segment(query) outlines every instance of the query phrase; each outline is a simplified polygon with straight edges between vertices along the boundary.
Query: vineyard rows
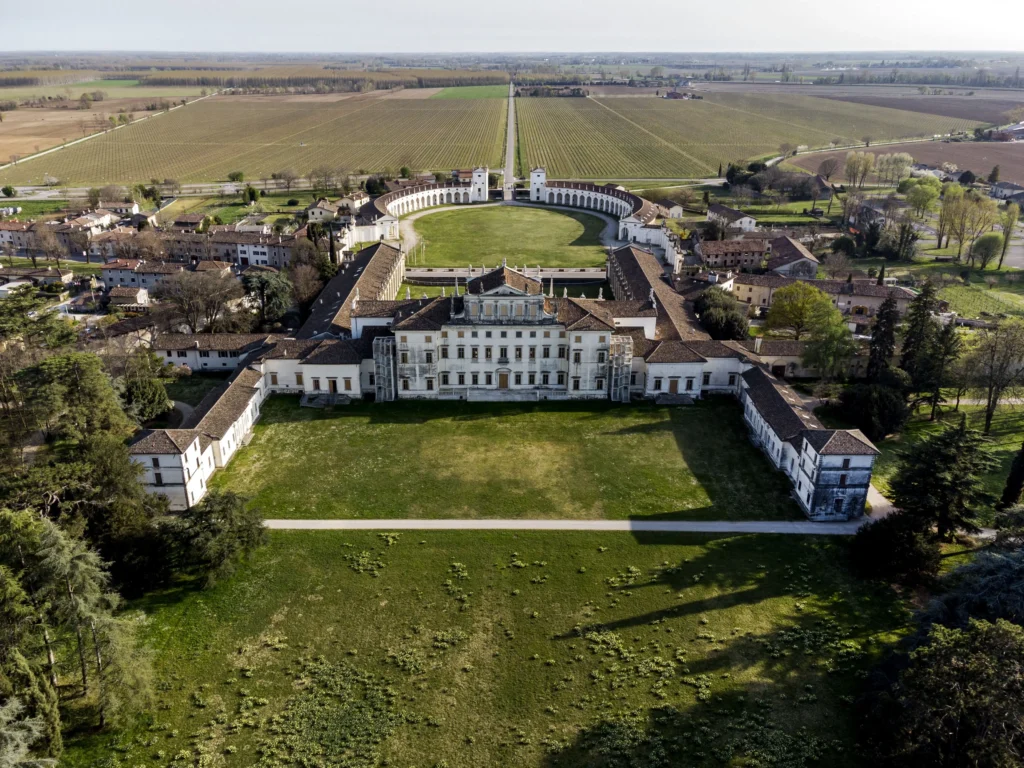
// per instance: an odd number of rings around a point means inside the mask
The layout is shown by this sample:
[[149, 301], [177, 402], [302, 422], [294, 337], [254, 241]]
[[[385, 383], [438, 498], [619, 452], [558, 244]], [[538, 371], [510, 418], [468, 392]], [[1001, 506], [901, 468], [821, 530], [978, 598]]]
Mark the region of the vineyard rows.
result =
[[968, 120], [853, 104], [806, 96], [711, 93], [704, 100], [674, 101], [652, 98], [524, 98], [516, 101], [522, 155], [527, 166], [544, 165], [552, 176], [574, 178], [694, 178], [717, 174], [718, 166], [771, 152], [784, 143], [826, 146], [834, 139], [852, 142], [869, 135], [877, 141], [971, 129], [979, 124]]
[[225, 179], [231, 171], [242, 170], [248, 178], [265, 178], [275, 171], [290, 167], [302, 175], [323, 164], [346, 172], [396, 170], [405, 165], [415, 169], [443, 170], [485, 164], [496, 167], [501, 164], [507, 103], [498, 99], [460, 100], [372, 100], [325, 103], [271, 101], [238, 101], [217, 98], [197, 103], [46, 156], [0, 171], [0, 182], [39, 185], [45, 173], [71, 185], [138, 182], [156, 178], [173, 178], [185, 182]]

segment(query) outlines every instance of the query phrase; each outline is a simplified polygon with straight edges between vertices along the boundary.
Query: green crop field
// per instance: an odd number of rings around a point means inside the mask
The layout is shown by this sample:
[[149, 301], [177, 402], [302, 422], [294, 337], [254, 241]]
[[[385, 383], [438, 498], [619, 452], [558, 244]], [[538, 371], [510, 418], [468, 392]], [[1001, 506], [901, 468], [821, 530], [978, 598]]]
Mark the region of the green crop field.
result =
[[[156, 98], [174, 99], [199, 96], [203, 88], [199, 86], [151, 86], [134, 79], [120, 79], [116, 80], [97, 80], [59, 85], [47, 85], [0, 87], [0, 101], [48, 98], [46, 99], [63, 98], [76, 100], [84, 93], [103, 91], [107, 99]], [[101, 103], [96, 105], [97, 110], [103, 107]], [[216, 89], [209, 88], [205, 90], [211, 91]]]
[[487, 85], [483, 86], [467, 86], [445, 88], [429, 98], [433, 99], [469, 99], [492, 98], [507, 98], [509, 90], [507, 86], [503, 85]]
[[880, 107], [871, 107], [806, 96], [712, 93], [702, 100], [675, 101], [653, 98], [521, 98], [515, 103], [524, 165], [543, 165], [552, 177], [585, 178], [694, 178], [717, 174], [718, 165], [775, 151], [782, 143], [828, 146], [834, 138], [852, 142], [869, 135], [876, 140], [930, 135], [978, 126], [978, 122]]
[[[602, 766], [764, 766], [852, 768], [864, 764], [857, 751], [852, 700], [864, 687], [861, 676], [904, 631], [910, 616], [893, 591], [874, 588], [849, 576], [842, 537], [744, 535], [730, 536], [572, 532], [314, 532], [272, 533], [270, 542], [233, 578], [207, 590], [170, 589], [128, 606], [144, 612], [143, 633], [154, 653], [156, 698], [153, 714], [119, 732], [69, 734], [61, 766], [222, 766], [228, 768], [323, 766], [419, 768], [596, 768]], [[351, 467], [325, 463], [333, 473], [345, 474]]]
[[[714, 398], [687, 408], [562, 403], [496, 404], [433, 402], [388, 403], [387, 407], [358, 403], [324, 412], [299, 407], [297, 398], [281, 396], [267, 401], [253, 439], [211, 483], [218, 487], [250, 495], [273, 518], [381, 518], [800, 519], [800, 511], [789, 495], [787, 483], [750, 442], [738, 403], [732, 398]], [[331, 466], [337, 470], [309, 474], [313, 465]]]
[[45, 173], [71, 184], [131, 183], [152, 178], [174, 178], [183, 182], [225, 179], [230, 171], [242, 170], [248, 178], [268, 177], [275, 171], [289, 167], [305, 175], [316, 166], [326, 165], [345, 171], [397, 169], [404, 165], [417, 169], [443, 170], [476, 165], [499, 166], [503, 149], [507, 104], [500, 99], [444, 100], [346, 100], [335, 102], [248, 101], [214, 98], [163, 114], [35, 160], [30, 160], [0, 171], [0, 182], [22, 184], [40, 183]]
[[573, 267], [604, 266], [606, 258], [600, 237], [606, 224], [604, 219], [585, 213], [554, 211], [523, 207], [498, 206], [441, 211], [418, 218], [413, 224], [422, 246], [411, 250], [407, 266], [423, 267], [483, 265], [496, 267], [504, 257], [511, 266]]

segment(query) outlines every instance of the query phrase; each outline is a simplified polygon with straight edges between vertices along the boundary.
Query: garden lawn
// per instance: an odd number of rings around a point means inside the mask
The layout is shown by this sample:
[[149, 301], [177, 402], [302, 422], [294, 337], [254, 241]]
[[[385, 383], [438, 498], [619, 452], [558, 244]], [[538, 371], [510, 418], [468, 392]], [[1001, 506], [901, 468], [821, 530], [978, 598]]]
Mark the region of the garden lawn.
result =
[[506, 258], [509, 266], [576, 267], [604, 266], [606, 259], [600, 236], [606, 224], [604, 219], [581, 212], [568, 212], [509, 206], [493, 206], [442, 211], [415, 219], [414, 226], [423, 246], [418, 246], [407, 261], [407, 267], [468, 266], [496, 266]]
[[[985, 474], [982, 478], [986, 491], [993, 495], [993, 503], [1001, 494], [1013, 459], [1024, 441], [1024, 405], [1005, 405], [998, 408], [994, 417], [990, 435], [991, 447], [998, 464], [994, 471]], [[914, 418], [901, 434], [887, 439], [878, 444], [881, 454], [876, 461], [872, 482], [884, 494], [888, 493], [888, 484], [894, 475], [899, 461], [899, 452], [905, 450], [922, 439], [956, 423], [959, 414], [950, 410], [945, 411], [944, 420], [927, 421], [928, 410], [925, 406], [923, 415]], [[979, 405], [962, 405], [959, 411], [967, 414], [969, 426], [982, 431], [984, 425], [984, 408]], [[990, 524], [994, 510], [989, 506], [982, 511], [985, 524]]]
[[741, 519], [801, 519], [798, 507], [791, 501], [787, 482], [750, 443], [737, 401], [725, 397], [678, 408], [603, 403], [522, 403], [394, 402], [381, 405], [355, 403], [325, 411], [301, 408], [296, 397], [278, 396], [266, 401], [253, 439], [212, 482], [214, 486], [251, 496], [266, 518], [483, 518], [736, 520]]
[[[568, 291], [570, 297], [577, 298], [583, 294], [587, 298], [612, 298], [611, 285], [605, 281], [594, 284], [577, 284], [555, 280], [554, 285], [554, 292], [556, 296], [561, 296], [564, 289]], [[442, 286], [428, 285], [416, 285], [404, 282], [399, 289], [395, 299], [405, 299], [407, 288], [412, 298], [420, 298], [425, 294], [429, 297], [437, 297], [442, 295]], [[451, 295], [454, 290], [454, 281], [453, 285], [445, 286], [446, 295]], [[545, 291], [549, 291], [549, 283], [545, 279], [544, 284]]]
[[845, 543], [836, 537], [651, 535], [638, 538], [626, 533], [440, 532], [329, 532], [280, 532], [232, 579], [204, 592], [170, 591], [134, 604], [148, 615], [144, 633], [155, 654], [157, 693], [153, 716], [118, 734], [71, 736], [62, 765], [77, 768], [106, 765], [114, 754], [121, 765], [218, 765], [227, 768], [312, 765], [524, 768], [664, 765], [653, 757], [664, 750], [678, 766], [752, 765], [835, 766], [863, 765], [855, 752], [851, 701], [864, 671], [902, 632], [910, 619], [891, 591], [875, 591], [847, 575]]
[[168, 397], [173, 400], [180, 401], [194, 406], [198, 405], [207, 393], [226, 382], [229, 374], [207, 373], [195, 372], [188, 376], [183, 376], [171, 381], [165, 385]]

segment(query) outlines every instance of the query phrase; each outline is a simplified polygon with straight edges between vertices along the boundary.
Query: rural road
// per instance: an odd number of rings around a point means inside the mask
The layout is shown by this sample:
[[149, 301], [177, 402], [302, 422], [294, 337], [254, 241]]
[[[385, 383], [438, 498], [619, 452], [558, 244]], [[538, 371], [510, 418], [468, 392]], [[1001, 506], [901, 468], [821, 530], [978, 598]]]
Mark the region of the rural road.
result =
[[506, 152], [503, 182], [503, 200], [513, 200], [515, 196], [514, 190], [515, 178], [515, 152], [516, 132], [514, 90], [514, 84], [510, 81], [509, 88], [506, 147]]
[[736, 534], [761, 533], [808, 535], [852, 535], [869, 517], [864, 520], [840, 523], [817, 523], [806, 521], [693, 521], [577, 520], [478, 519], [396, 519], [392, 520], [348, 519], [319, 520], [301, 519], [292, 520], [270, 519], [264, 521], [267, 528], [274, 530], [509, 530], [536, 531], [584, 531], [732, 533]]

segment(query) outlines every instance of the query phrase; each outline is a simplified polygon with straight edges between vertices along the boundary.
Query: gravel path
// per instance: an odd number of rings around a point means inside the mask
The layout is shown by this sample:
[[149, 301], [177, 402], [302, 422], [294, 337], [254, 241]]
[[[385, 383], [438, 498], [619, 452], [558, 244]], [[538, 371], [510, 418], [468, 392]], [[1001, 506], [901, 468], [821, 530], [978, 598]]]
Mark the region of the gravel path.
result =
[[277, 530], [489, 530], [580, 531], [666, 532], [731, 533], [737, 534], [754, 533], [766, 533], [808, 535], [852, 535], [866, 520], [838, 523], [817, 523], [806, 521], [648, 521], [487, 519], [433, 519], [411, 520], [407, 519], [387, 520], [356, 519], [334, 520], [290, 520], [270, 519], [265, 521], [266, 528]]

